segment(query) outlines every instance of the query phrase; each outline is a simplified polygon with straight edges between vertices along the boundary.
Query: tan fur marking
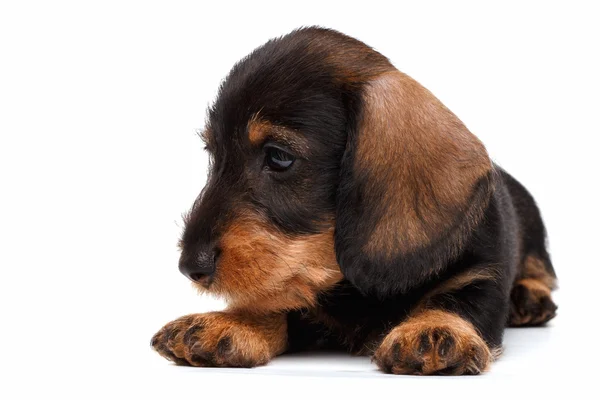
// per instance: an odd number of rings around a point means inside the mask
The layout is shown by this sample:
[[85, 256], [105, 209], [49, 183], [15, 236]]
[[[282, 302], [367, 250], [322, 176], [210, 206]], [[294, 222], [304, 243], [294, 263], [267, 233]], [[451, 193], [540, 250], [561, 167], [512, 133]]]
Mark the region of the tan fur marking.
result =
[[524, 261], [523, 266], [523, 271], [522, 276], [525, 277], [539, 280], [541, 282], [545, 285], [552, 290], [556, 288], [556, 278], [552, 276], [548, 273], [546, 269], [543, 261], [537, 257], [529, 255]]
[[425, 295], [413, 310], [411, 314], [413, 315], [429, 307], [429, 302], [434, 296], [458, 290], [468, 285], [478, 281], [491, 280], [495, 280], [498, 278], [498, 274], [495, 270], [493, 266], [488, 266], [484, 269], [469, 270], [467, 271], [452, 277], [442, 282], [427, 293]]
[[487, 369], [493, 359], [493, 354], [470, 322], [454, 314], [440, 310], [427, 310], [410, 318], [393, 329], [384, 339], [374, 356], [374, 360], [382, 369], [395, 374], [422, 374], [426, 375], [444, 373], [455, 375], [468, 374], [477, 374]]
[[527, 279], [518, 280], [517, 284], [523, 285], [525, 286], [532, 291], [542, 293], [546, 295], [550, 295], [551, 290], [550, 289], [545, 283], [536, 279], [525, 278]]
[[152, 339], [152, 345], [163, 356], [179, 364], [188, 364], [196, 366], [253, 366], [266, 364], [270, 359], [284, 352], [287, 345], [287, 321], [284, 314], [264, 315], [257, 316], [236, 310], [230, 310], [226, 312], [213, 312], [202, 314], [194, 314], [182, 317], [165, 325]]
[[257, 147], [261, 145], [270, 138], [287, 145], [298, 155], [304, 157], [309, 157], [309, 153], [308, 144], [306, 138], [296, 131], [270, 123], [255, 116], [248, 124], [248, 130], [249, 140], [252, 145]]
[[248, 127], [248, 136], [251, 143], [256, 146], [262, 144], [267, 137], [273, 125], [256, 117], [249, 122]]
[[[391, 256], [399, 251], [409, 252], [427, 244], [454, 222], [457, 211], [464, 209], [474, 184], [488, 173], [492, 167], [483, 144], [465, 128], [459, 119], [428, 91], [408, 76], [398, 71], [384, 73], [370, 82], [364, 93], [365, 105], [364, 115], [360, 130], [355, 169], [369, 175], [367, 193], [375, 193], [382, 198], [376, 202], [383, 205], [382, 213], [386, 217], [379, 220], [366, 250], [373, 253], [380, 252]], [[387, 188], [381, 193], [381, 187]]]
[[333, 243], [333, 227], [322, 233], [296, 237], [291, 237], [283, 234], [257, 216], [240, 217], [226, 229], [220, 242], [222, 251], [217, 270], [210, 292], [224, 296], [233, 308], [250, 310], [259, 313], [300, 308], [314, 305], [317, 293], [330, 288], [343, 278], [336, 260]]

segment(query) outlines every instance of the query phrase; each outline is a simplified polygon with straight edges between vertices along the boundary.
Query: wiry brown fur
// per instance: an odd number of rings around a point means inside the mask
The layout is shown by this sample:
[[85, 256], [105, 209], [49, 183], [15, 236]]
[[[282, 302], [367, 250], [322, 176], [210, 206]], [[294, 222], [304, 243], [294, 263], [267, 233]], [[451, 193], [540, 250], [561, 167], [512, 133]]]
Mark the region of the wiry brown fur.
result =
[[[257, 216], [246, 215], [235, 219], [224, 231], [221, 243], [222, 254], [219, 264], [219, 273], [211, 284], [210, 291], [227, 299], [229, 304], [234, 307], [259, 313], [288, 310], [314, 306], [317, 294], [331, 287], [342, 279], [333, 249], [333, 229], [315, 235], [295, 237], [284, 234]], [[196, 285], [201, 292], [206, 290], [202, 285]]]
[[[381, 75], [370, 81], [364, 95], [365, 107], [356, 157], [357, 169], [371, 178], [369, 182], [375, 187], [364, 190], [384, 196], [375, 203], [380, 206], [382, 217], [378, 222], [364, 251], [393, 256], [398, 250], [407, 253], [428, 245], [453, 224], [457, 213], [465, 208], [474, 184], [489, 173], [492, 167], [483, 144], [467, 130], [458, 118], [448, 110], [429, 92], [412, 79], [398, 71], [392, 71]], [[390, 232], [402, 232], [402, 235], [390, 235]], [[383, 183], [385, 190], [381, 194], [379, 189]]]
[[528, 255], [525, 259], [521, 268], [521, 273], [517, 275], [521, 278], [529, 278], [537, 280], [544, 284], [547, 288], [551, 290], [556, 289], [556, 277], [550, 274], [543, 260], [537, 257], [532, 255]]

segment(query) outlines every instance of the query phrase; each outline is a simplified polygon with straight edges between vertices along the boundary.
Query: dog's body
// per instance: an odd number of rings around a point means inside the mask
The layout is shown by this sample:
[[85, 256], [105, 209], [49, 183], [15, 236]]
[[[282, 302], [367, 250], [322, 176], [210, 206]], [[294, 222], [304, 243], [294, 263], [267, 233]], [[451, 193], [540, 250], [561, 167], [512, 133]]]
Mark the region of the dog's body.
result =
[[162, 355], [178, 363], [199, 366], [257, 366], [284, 352], [317, 347], [337, 347], [361, 354], [372, 354], [378, 365], [386, 372], [425, 374], [466, 374], [484, 371], [501, 348], [504, 326], [541, 325], [553, 317], [556, 307], [549, 296], [557, 280], [545, 246], [545, 230], [533, 198], [516, 180], [491, 162], [483, 145], [430, 93], [413, 80], [396, 70], [385, 57], [358, 41], [331, 30], [307, 27], [265, 44], [235, 66], [223, 84], [209, 116], [204, 135], [213, 163], [207, 185], [191, 210], [181, 242], [180, 270], [202, 289], [227, 298], [229, 307], [226, 311], [186, 316], [171, 322], [155, 335], [152, 344]]

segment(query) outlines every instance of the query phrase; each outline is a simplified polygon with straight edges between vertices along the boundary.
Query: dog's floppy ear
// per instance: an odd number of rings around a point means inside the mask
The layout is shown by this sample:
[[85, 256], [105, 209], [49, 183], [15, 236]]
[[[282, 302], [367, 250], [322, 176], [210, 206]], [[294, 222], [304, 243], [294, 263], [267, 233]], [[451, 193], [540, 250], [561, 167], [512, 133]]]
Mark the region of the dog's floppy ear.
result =
[[492, 164], [482, 143], [437, 98], [411, 78], [396, 70], [391, 70], [371, 79], [363, 88], [356, 110], [351, 111], [355, 121], [350, 124], [346, 148], [341, 164], [340, 180], [337, 194], [335, 244], [338, 262], [345, 277], [361, 291], [383, 297], [391, 296], [408, 291], [439, 272], [447, 263], [457, 256], [475, 226], [481, 219], [492, 192]]

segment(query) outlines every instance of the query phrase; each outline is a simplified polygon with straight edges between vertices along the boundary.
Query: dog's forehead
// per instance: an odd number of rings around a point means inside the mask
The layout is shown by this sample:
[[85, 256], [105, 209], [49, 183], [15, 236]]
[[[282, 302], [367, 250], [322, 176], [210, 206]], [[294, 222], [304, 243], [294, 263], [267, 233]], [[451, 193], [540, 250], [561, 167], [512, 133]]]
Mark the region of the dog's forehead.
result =
[[360, 89], [376, 76], [393, 68], [388, 59], [359, 41], [335, 31], [319, 28], [304, 28], [265, 43], [236, 64], [221, 85], [217, 97], [208, 114], [208, 132], [212, 147], [218, 153], [240, 155], [247, 149], [252, 132], [265, 134], [265, 129], [257, 129], [252, 125], [258, 121], [264, 123], [261, 128], [269, 126], [289, 138], [302, 137], [322, 150], [315, 150], [324, 156], [332, 151], [325, 148], [335, 149], [345, 142], [347, 129], [351, 119], [348, 105], [352, 105], [354, 111], [360, 102]]
[[356, 85], [358, 81], [367, 79], [380, 68], [389, 66], [388, 60], [360, 42], [334, 31], [310, 28], [296, 31], [283, 37], [272, 40], [258, 48], [234, 66], [220, 87], [218, 97], [209, 111], [209, 123], [216, 141], [234, 136], [238, 138], [247, 135], [250, 123], [259, 118], [278, 126], [307, 134], [338, 127], [344, 111], [344, 96], [348, 91], [348, 85]]
[[312, 78], [309, 72], [305, 73], [289, 68], [289, 74], [285, 68], [281, 71], [273, 71], [273, 66], [269, 63], [265, 63], [241, 74], [240, 76], [232, 75], [224, 82], [219, 95], [209, 113], [209, 122], [211, 134], [218, 140], [223, 137], [241, 138], [249, 135], [251, 131], [262, 131], [270, 125], [288, 129], [288, 132], [305, 132], [330, 112], [335, 112], [343, 106], [336, 98], [334, 91], [327, 87], [330, 82], [319, 82], [319, 78]]

